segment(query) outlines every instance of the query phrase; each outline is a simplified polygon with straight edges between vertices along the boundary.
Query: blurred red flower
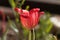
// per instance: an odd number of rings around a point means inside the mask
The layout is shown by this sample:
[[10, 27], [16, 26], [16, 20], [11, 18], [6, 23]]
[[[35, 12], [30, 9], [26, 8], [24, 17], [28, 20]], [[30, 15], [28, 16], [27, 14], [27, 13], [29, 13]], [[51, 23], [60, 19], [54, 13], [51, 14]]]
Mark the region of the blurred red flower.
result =
[[35, 8], [29, 11], [20, 9], [19, 8], [15, 8], [15, 11], [19, 13], [22, 25], [26, 28], [30, 30], [34, 28], [38, 23], [40, 16], [44, 14], [44, 12], [40, 12], [40, 9], [39, 8]]
[[1, 9], [0, 12], [0, 16], [2, 16], [2, 24], [0, 28], [1, 28], [1, 33], [4, 33], [6, 30], [5, 18], [5, 15], [3, 11]]

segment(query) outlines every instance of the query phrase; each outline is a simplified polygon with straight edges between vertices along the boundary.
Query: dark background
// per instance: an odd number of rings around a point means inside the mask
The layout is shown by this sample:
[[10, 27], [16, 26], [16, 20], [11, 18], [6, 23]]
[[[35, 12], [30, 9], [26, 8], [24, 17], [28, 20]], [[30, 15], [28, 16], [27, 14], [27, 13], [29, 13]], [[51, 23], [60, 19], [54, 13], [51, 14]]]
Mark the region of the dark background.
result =
[[[26, 1], [24, 5], [23, 6], [24, 9], [26, 5], [30, 5], [30, 10], [32, 8], [36, 8], [37, 7], [41, 9], [43, 11], [47, 11], [52, 13], [50, 14], [60, 14], [60, 5], [56, 4], [46, 3], [33, 1]], [[11, 7], [9, 3], [8, 4], [8, 0], [0, 0], [0, 6]]]

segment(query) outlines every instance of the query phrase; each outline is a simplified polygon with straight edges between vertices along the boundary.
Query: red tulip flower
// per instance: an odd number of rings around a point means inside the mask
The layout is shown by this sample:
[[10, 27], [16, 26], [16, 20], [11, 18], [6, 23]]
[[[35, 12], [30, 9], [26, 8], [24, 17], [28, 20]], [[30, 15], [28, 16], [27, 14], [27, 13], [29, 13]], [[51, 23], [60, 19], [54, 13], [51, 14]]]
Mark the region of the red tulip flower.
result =
[[15, 8], [15, 11], [19, 13], [22, 25], [26, 28], [30, 30], [34, 28], [38, 23], [40, 16], [44, 14], [44, 12], [40, 12], [40, 9], [38, 8], [33, 9], [29, 11], [20, 9], [19, 8]]

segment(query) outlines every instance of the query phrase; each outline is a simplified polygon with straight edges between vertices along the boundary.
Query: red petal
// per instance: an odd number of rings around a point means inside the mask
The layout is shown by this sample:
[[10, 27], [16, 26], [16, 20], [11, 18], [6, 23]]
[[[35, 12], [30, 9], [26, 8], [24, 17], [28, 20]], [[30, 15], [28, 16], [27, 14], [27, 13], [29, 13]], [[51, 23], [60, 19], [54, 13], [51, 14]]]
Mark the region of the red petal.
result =
[[22, 15], [27, 16], [29, 16], [29, 11], [25, 10], [24, 9]]
[[41, 10], [38, 8], [36, 8], [29, 11], [31, 12], [29, 13], [34, 12], [39, 12]]
[[19, 13], [20, 15], [23, 11], [21, 9], [17, 8], [15, 8], [15, 11]]
[[38, 8], [30, 10], [30, 18], [32, 22], [31, 25], [32, 23], [32, 27], [35, 27], [36, 24], [37, 26], [38, 22], [38, 18], [39, 20], [38, 14], [40, 9]]
[[44, 15], [44, 12], [43, 11], [39, 13], [39, 17], [42, 15]]
[[39, 13], [42, 15], [45, 13], [43, 11]]
[[24, 27], [28, 29], [31, 29], [31, 25], [30, 20], [31, 19], [27, 18], [20, 16], [21, 22]]

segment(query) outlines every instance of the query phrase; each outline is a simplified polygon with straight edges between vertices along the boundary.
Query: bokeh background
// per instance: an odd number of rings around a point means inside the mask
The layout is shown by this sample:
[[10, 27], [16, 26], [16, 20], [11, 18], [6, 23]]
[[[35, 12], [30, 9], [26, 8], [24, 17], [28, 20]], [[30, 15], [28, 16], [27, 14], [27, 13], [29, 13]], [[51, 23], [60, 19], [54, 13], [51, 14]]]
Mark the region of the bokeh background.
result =
[[[60, 23], [57, 23], [60, 22], [60, 0], [26, 0], [24, 4], [22, 7], [24, 10], [26, 5], [29, 5], [30, 7], [29, 9], [36, 8], [37, 7], [41, 9], [41, 11], [47, 11], [47, 12], [50, 12], [51, 15], [51, 17], [55, 18], [55, 20], [54, 20], [53, 24], [55, 25], [53, 26], [53, 28], [51, 29], [51, 32], [53, 35], [56, 35], [58, 39], [58, 40], [60, 40], [60, 26], [58, 26], [58, 24], [60, 25]], [[14, 20], [15, 18], [14, 18], [14, 15], [12, 14], [13, 13], [10, 5], [9, 3], [8, 0], [0, 0], [0, 10], [2, 10], [5, 14], [6, 15], [5, 20], [6, 22], [5, 22], [7, 26], [7, 15], [10, 16], [11, 20]], [[8, 34], [9, 37], [8, 37], [9, 40], [12, 40], [13, 37], [15, 40], [17, 40], [15, 39], [16, 34], [14, 34], [14, 32], [12, 31], [12, 28]], [[2, 31], [1, 31], [2, 15], [0, 15], [0, 35], [3, 34], [1, 33]], [[54, 24], [54, 22], [57, 20], [59, 21]], [[9, 39], [10, 37], [11, 39]], [[52, 20], [52, 19], [51, 19]]]

